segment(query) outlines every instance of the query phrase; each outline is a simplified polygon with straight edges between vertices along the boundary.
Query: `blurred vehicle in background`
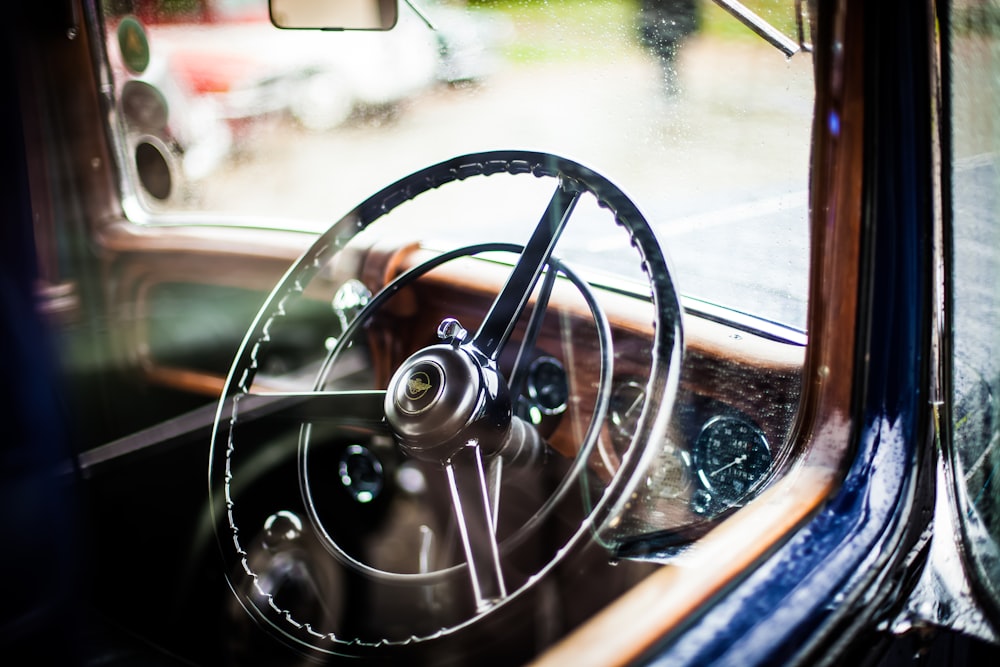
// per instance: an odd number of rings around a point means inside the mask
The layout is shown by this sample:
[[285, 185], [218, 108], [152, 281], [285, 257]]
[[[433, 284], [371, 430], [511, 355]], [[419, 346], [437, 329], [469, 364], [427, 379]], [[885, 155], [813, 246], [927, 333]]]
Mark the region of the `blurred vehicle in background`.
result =
[[437, 44], [431, 31], [415, 16], [402, 14], [397, 28], [390, 32], [347, 32], [343, 39], [332, 41], [313, 31], [276, 31], [269, 20], [267, 3], [262, 0], [197, 0], [193, 2], [173, 3], [160, 0], [141, 0], [135, 4], [136, 16], [147, 26], [151, 42], [168, 55], [173, 73], [194, 93], [216, 99], [221, 115], [233, 125], [268, 114], [287, 112], [309, 130], [326, 131], [345, 121], [358, 106], [382, 106], [395, 104], [433, 83], [437, 64]]
[[157, 166], [153, 171], [171, 174], [150, 180], [145, 191], [154, 201], [175, 202], [184, 196], [182, 184], [200, 181], [215, 170], [231, 151], [244, 145], [253, 125], [262, 120], [289, 117], [306, 130], [321, 132], [336, 128], [354, 114], [390, 113], [404, 100], [439, 83], [468, 83], [482, 80], [497, 68], [496, 43], [512, 28], [498, 12], [486, 19], [443, 5], [432, 5], [433, 25], [429, 26], [412, 9], [401, 12], [394, 30], [349, 32], [333, 42], [315, 31], [277, 31], [272, 27], [265, 0], [193, 0], [186, 2], [140, 0], [130, 4], [121, 23], [128, 29], [109, 31], [109, 49], [116, 73], [137, 72], [125, 60], [119, 38], [149, 39], [140, 49], [147, 60], [139, 77], [119, 92], [132, 150], [144, 151]]

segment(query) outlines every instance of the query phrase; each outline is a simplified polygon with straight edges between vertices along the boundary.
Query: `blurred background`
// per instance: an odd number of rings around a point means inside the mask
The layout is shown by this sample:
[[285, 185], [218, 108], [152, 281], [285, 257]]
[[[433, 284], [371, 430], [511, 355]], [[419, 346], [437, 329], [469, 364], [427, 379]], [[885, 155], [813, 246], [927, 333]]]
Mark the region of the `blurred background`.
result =
[[[808, 52], [786, 57], [709, 0], [424, 0], [418, 5], [435, 26], [433, 31], [403, 2], [397, 27], [389, 32], [330, 33], [274, 30], [268, 21], [266, 0], [137, 0], [110, 12], [108, 32], [113, 52], [117, 26], [126, 14], [138, 18], [148, 35], [151, 64], [141, 78], [163, 92], [169, 112], [164, 131], [174, 178], [169, 192], [142, 184], [137, 194], [152, 223], [187, 211], [237, 213], [321, 231], [379, 188], [418, 168], [460, 154], [503, 147], [544, 150], [572, 158], [604, 173], [634, 198], [659, 234], [684, 293], [804, 329], [808, 249], [807, 182], [812, 99], [812, 62]], [[542, 208], [522, 212], [505, 204], [522, 198], [457, 188], [467, 212], [460, 220], [438, 215], [442, 235], [490, 239], [519, 221], [532, 225]], [[629, 242], [614, 230], [593, 229], [573, 243], [585, 260], [616, 273], [635, 261], [630, 257], [617, 267], [615, 251]], [[797, 39], [794, 3], [771, 1], [745, 3], [791, 38]], [[431, 236], [436, 221], [423, 217]], [[123, 65], [118, 84], [130, 78]], [[124, 113], [126, 128], [138, 125]]]

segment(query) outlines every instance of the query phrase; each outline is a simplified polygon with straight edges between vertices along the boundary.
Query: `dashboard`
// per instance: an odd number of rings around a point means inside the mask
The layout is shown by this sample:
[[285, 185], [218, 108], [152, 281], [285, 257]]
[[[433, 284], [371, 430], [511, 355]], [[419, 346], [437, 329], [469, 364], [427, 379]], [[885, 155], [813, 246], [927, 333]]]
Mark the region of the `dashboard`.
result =
[[[154, 534], [131, 539], [163, 564], [192, 561], [161, 546], [168, 525], [193, 514], [202, 516], [196, 534], [176, 523], [175, 545], [193, 544], [194, 563], [223, 554], [221, 573], [239, 604], [224, 599], [223, 637], [262, 621], [292, 643], [353, 655], [431, 663], [455, 642], [518, 660], [554, 642], [665, 563], [682, 558], [687, 548], [779, 479], [792, 455], [787, 444], [798, 404], [805, 342], [800, 333], [694, 301], [677, 302], [665, 264], [647, 286], [583, 276], [556, 255], [539, 261], [536, 287], [516, 286], [522, 305], [498, 318], [528, 250], [502, 243], [441, 248], [400, 234], [354, 235], [349, 217], [320, 237], [282, 277], [286, 256], [301, 254], [302, 237], [283, 246], [263, 239], [291, 239], [293, 235], [249, 234], [240, 242], [205, 242], [212, 229], [176, 229], [160, 235], [158, 248], [134, 242], [132, 228], [106, 240], [120, 252], [110, 268], [121, 290], [112, 293], [112, 311], [121, 323], [122, 352], [148, 388], [219, 403], [176, 416], [176, 445], [157, 445], [160, 456], [182, 456], [184, 476], [204, 465], [204, 442], [211, 442], [208, 497], [190, 509], [149, 524], [139, 506], [134, 517], [112, 499], [152, 492], [127, 486], [136, 480], [93, 484], [96, 504], [133, 523], [158, 526]], [[141, 432], [88, 452], [83, 466], [96, 479], [124, 460], [150, 453]], [[495, 333], [515, 343], [495, 346], [490, 358], [468, 342]], [[192, 244], [213, 255], [213, 263], [177, 261]], [[179, 591], [200, 588], [193, 564], [176, 584]], [[639, 259], [655, 259], [660, 247], [648, 236]], [[119, 540], [114, 524], [98, 529], [101, 540]], [[109, 562], [107, 577], [126, 570], [124, 564]], [[516, 636], [526, 641], [496, 645], [497, 638]], [[628, 230], [641, 240], [645, 222]], [[345, 223], [352, 232], [350, 240], [338, 236]], [[279, 284], [267, 296], [269, 276]], [[106, 605], [128, 607], [112, 597]]]
[[[203, 493], [177, 494], [177, 489], [204, 489], [205, 442], [210, 440], [220, 396], [238, 340], [266, 296], [268, 276], [275, 281], [302, 245], [260, 245], [249, 233], [243, 242], [211, 248], [216, 259], [210, 271], [175, 261], [168, 249], [132, 251], [128, 235], [114, 240], [120, 250], [112, 269], [123, 278], [113, 301], [122, 346], [147, 387], [204, 407], [173, 417], [166, 441], [159, 426], [92, 449], [81, 458], [96, 515], [115, 518], [95, 526], [93, 538], [109, 546], [123, 541], [122, 522], [134, 527], [116, 558], [102, 562], [94, 575], [103, 580], [143, 579], [151, 569], [164, 573], [176, 599], [205, 598], [198, 614], [163, 604], [137, 630], [173, 645], [181, 635], [196, 646], [215, 645], [213, 637], [248, 635], [254, 623], [220, 579], [239, 573], [239, 563], [221, 568]], [[248, 563], [266, 564], [287, 605], [307, 614], [321, 608], [323, 622], [363, 643], [433, 632], [474, 612], [456, 603], [454, 571], [465, 559], [455, 535], [449, 493], [436, 466], [402, 456], [382, 430], [314, 423], [308, 437], [308, 472], [318, 516], [311, 518], [301, 496], [303, 436], [298, 422], [269, 418], [265, 406], [243, 412], [237, 435], [251, 456], [240, 462], [240, 522], [248, 526]], [[770, 486], [791, 456], [787, 443], [799, 399], [804, 343], [800, 334], [685, 300], [683, 358], [669, 424], [642, 449], [649, 454], [638, 482], [594, 546], [537, 586], [534, 597], [485, 626], [489, 637], [531, 637], [529, 641], [492, 647], [499, 655], [516, 647], [548, 646], [648, 575], [660, 563], [683, 559], [686, 548]], [[581, 478], [590, 494], [571, 489], [542, 522], [541, 532], [513, 547], [518, 567], [504, 566], [508, 585], [530, 580], [563, 538], [569, 540], [639, 433], [653, 350], [653, 306], [644, 295], [595, 281], [588, 287], [606, 315], [613, 352], [608, 381], [602, 386], [597, 326], [578, 287], [558, 278], [511, 404], [516, 416], [537, 428], [547, 446], [540, 458], [505, 471], [498, 534], [501, 546], [518, 540], [519, 528], [535, 516], [572, 465], [600, 397], [606, 397], [605, 414]], [[352, 341], [325, 372], [331, 348], [366, 301], [408, 270], [440, 255], [443, 250], [402, 238], [352, 245], [314, 279], [273, 327], [273, 345], [257, 370], [255, 388], [261, 392], [313, 389], [322, 372], [332, 387], [386, 388], [396, 366], [422, 347], [436, 342], [439, 323], [450, 317], [474, 331], [510, 271], [510, 257], [459, 257], [409, 282], [352, 333]], [[398, 586], [370, 580], [345, 563], [353, 559], [394, 576], [420, 577], [429, 572], [450, 572], [430, 596], [400, 597]], [[99, 606], [111, 615], [136, 603], [137, 588], [105, 586]], [[338, 557], [308, 527], [318, 521], [337, 537]], [[270, 643], [247, 642], [239, 651], [268, 656]], [[171, 498], [170, 504], [122, 504], [121, 498]], [[405, 653], [399, 659], [433, 662], [436, 656]], [[473, 634], [460, 641], [487, 646], [488, 636]], [[502, 356], [500, 370], [509, 374], [518, 360]], [[172, 243], [181, 248], [192, 242], [178, 230]], [[512, 336], [522, 337], [528, 323], [521, 320]], [[177, 403], [142, 400], [146, 406]], [[190, 516], [202, 516], [193, 531]], [[194, 618], [200, 631], [188, 635]], [[155, 424], [171, 415], [150, 416]]]
[[[790, 454], [786, 442], [798, 406], [805, 339], [800, 333], [721, 311], [708, 311], [704, 304], [689, 307], [684, 321], [685, 354], [673, 416], [664, 440], [651, 448], [657, 452], [643, 490], [615, 533], [622, 536], [621, 554], [670, 556], [672, 547], [695, 539], [718, 520], [749, 500], [781, 471]], [[571, 394], [579, 405], [594, 402], [593, 391], [570, 391], [571, 382], [596, 387], [597, 338], [585, 307], [567, 284], [549, 303], [550, 312], [537, 342], [529, 375], [517, 407], [536, 421], [554, 449], [568, 456], [591, 414], [584, 409], [566, 411], [566, 400]], [[392, 347], [381, 345], [379, 368], [392, 368], [430, 339], [414, 332], [434, 332], [436, 322], [450, 315], [475, 328], [491, 296], [497, 293], [509, 268], [498, 262], [469, 259], [431, 273], [407, 289], [403, 304], [371, 329], [394, 332]], [[652, 306], [647, 299], [619, 290], [597, 289], [610, 321], [615, 354], [605, 436], [597, 447], [605, 449], [604, 461], [617, 458], [636, 435], [637, 420], [642, 411], [651, 352]], [[390, 249], [382, 246], [367, 253], [364, 273], [389, 277], [427, 260], [433, 251], [417, 248]], [[604, 464], [595, 457], [591, 468], [602, 471]]]
[[[786, 441], [798, 405], [805, 340], [800, 333], [694, 302], [686, 302], [684, 362], [673, 417], [649, 472], [645, 493], [623, 520], [621, 534], [630, 536], [620, 547], [622, 554], [668, 555], [671, 547], [694, 539], [718, 518], [748, 501], [778, 473], [789, 456]], [[185, 282], [166, 266], [164, 272], [147, 272], [135, 311], [134, 348], [140, 351], [140, 364], [150, 381], [170, 390], [217, 395], [231, 361], [232, 346], [264, 296], [249, 287]], [[382, 388], [389, 382], [391, 371], [418, 348], [435, 342], [438, 322], [449, 316], [469, 328], [475, 328], [510, 268], [498, 259], [464, 258], [428, 273], [393, 297], [364, 328], [363, 344], [339, 361], [340, 375]], [[582, 405], [596, 400], [598, 339], [585, 304], [571, 285], [558, 285], [514, 402], [514, 412], [537, 427], [554, 450], [571, 457], [592, 413]], [[310, 382], [322, 362], [330, 332], [343, 330], [363, 302], [397, 276], [440, 252], [412, 243], [380, 243], [345, 254], [329, 274], [321, 275], [289, 317], [280, 346], [270, 352], [259, 381], [276, 390]], [[651, 351], [652, 308], [647, 299], [615, 289], [595, 289], [609, 316], [614, 346], [614, 365], [605, 424], [591, 468], [598, 473], [611, 466], [634, 436], [643, 405]], [[515, 360], [503, 359], [500, 365], [508, 374]], [[372, 376], [359, 380], [359, 368]]]

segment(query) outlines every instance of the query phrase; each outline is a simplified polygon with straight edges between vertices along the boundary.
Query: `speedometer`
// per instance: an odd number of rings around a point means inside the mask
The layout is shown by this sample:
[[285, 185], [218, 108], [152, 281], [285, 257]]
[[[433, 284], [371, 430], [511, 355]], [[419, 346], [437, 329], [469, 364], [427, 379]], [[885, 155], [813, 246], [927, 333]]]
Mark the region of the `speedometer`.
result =
[[758, 485], [771, 465], [772, 457], [769, 445], [762, 431], [747, 420], [733, 417], [720, 416], [707, 421], [697, 439], [692, 453], [697, 477], [702, 487], [693, 498], [696, 511], [707, 512], [723, 509], [743, 499]]

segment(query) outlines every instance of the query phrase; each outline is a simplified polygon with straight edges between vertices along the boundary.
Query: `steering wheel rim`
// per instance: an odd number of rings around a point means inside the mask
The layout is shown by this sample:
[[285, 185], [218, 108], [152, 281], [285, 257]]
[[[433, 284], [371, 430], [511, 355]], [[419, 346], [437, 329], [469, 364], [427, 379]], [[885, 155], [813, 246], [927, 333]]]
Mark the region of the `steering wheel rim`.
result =
[[[604, 177], [570, 160], [543, 153], [520, 151], [498, 151], [458, 157], [417, 171], [373, 195], [326, 231], [285, 274], [254, 319], [233, 364], [217, 410], [209, 464], [209, 489], [218, 541], [228, 561], [242, 563], [242, 578], [261, 591], [257, 575], [252, 570], [233, 515], [231, 454], [236, 450], [233, 435], [240, 404], [265, 395], [249, 391], [269, 340], [271, 324], [285, 313], [287, 303], [302, 293], [315, 274], [358, 233], [405, 201], [446, 183], [495, 174], [530, 174], [557, 179], [555, 199], [590, 193], [614, 216], [615, 222], [628, 233], [650, 283], [655, 316], [647, 399], [637, 425], [635, 440], [662, 440], [676, 388], [682, 346], [680, 308], [667, 265], [648, 223], [628, 197]], [[298, 646], [336, 655], [389, 645], [407, 645], [447, 637], [475, 623], [520, 594], [540, 578], [588, 534], [596, 536], [607, 517], [622, 512], [639, 481], [634, 471], [647, 465], [655, 447], [633, 448], [606, 490], [568, 542], [545, 567], [515, 591], [498, 599], [461, 622], [426, 636], [371, 642], [355, 638], [345, 639], [297, 620], [265, 594], [266, 604], [239, 593], [240, 587], [230, 582], [244, 608]], [[476, 337], [475, 353], [498, 355], [545, 266], [565, 269], [549, 248], [543, 251], [534, 250], [535, 277], [529, 288], [518, 287], [521, 304], [511, 311], [500, 294]], [[597, 440], [596, 434], [607, 410], [608, 391], [602, 386], [589, 432], [594, 431], [577, 455], [584, 466]], [[354, 401], [373, 401], [372, 392], [340, 392], [343, 407], [356, 407]], [[466, 567], [472, 571], [473, 556], [467, 551], [467, 562], [433, 573], [443, 578]], [[507, 327], [483, 332], [496, 309], [503, 311], [495, 317]], [[429, 582], [426, 575], [399, 575], [421, 585]], [[559, 205], [563, 218], [568, 218], [573, 203]], [[360, 416], [360, 423], [372, 424], [372, 413]], [[546, 239], [542, 229], [542, 241], [554, 247], [558, 237]], [[321, 521], [310, 513], [310, 519], [325, 533]], [[611, 379], [610, 362], [601, 382]], [[564, 494], [569, 483], [567, 475], [559, 493]], [[545, 225], [539, 224], [529, 246]], [[514, 273], [524, 260], [523, 252]]]

